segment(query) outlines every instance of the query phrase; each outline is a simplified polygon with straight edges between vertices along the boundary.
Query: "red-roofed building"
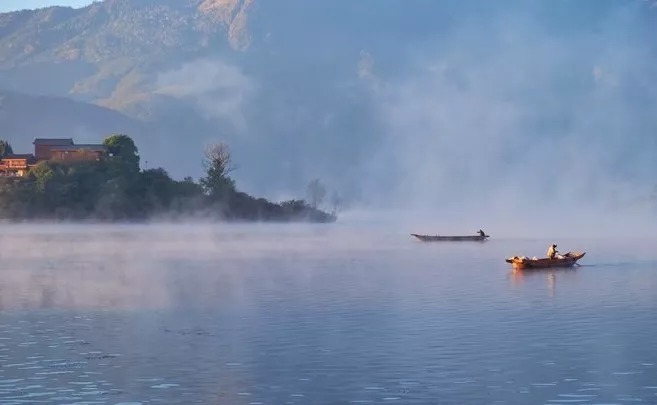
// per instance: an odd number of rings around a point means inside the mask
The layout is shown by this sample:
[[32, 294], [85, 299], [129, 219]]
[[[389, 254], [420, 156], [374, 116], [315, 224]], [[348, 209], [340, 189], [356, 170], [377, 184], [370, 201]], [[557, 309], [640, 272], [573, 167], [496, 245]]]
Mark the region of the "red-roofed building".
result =
[[9, 154], [0, 159], [0, 175], [5, 176], [16, 176], [20, 177], [26, 174], [31, 166], [33, 166], [36, 162], [35, 156], [32, 154]]
[[75, 144], [72, 138], [36, 138], [33, 143], [34, 147], [34, 154], [16, 154], [8, 155], [0, 159], [0, 175], [7, 176], [23, 176], [28, 172], [29, 168], [38, 162], [45, 160], [68, 161], [100, 160], [106, 154], [106, 147], [101, 144]]

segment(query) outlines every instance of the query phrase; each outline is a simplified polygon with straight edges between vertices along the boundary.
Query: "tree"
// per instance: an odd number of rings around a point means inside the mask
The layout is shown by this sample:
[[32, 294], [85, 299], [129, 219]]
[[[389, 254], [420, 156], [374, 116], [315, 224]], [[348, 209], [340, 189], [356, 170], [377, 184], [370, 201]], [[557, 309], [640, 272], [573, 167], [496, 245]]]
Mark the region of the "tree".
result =
[[214, 200], [224, 200], [229, 196], [235, 193], [235, 184], [228, 174], [234, 170], [229, 147], [223, 143], [209, 144], [205, 149], [205, 157], [203, 163], [207, 175], [199, 180], [204, 192]]
[[137, 147], [130, 136], [121, 134], [117, 134], [106, 137], [103, 143], [112, 159], [118, 161], [125, 163], [129, 168], [138, 171], [140, 159]]
[[9, 142], [5, 140], [0, 140], [0, 158], [2, 158], [8, 155], [13, 154], [13, 149]]
[[334, 191], [331, 196], [332, 215], [336, 215], [342, 207], [343, 200], [339, 193], [336, 191]]
[[308, 184], [308, 188], [307, 190], [309, 202], [312, 208], [317, 209], [323, 202], [326, 195], [326, 189], [319, 179], [314, 179]]
[[45, 193], [47, 184], [51, 181], [56, 178], [56, 173], [54, 169], [52, 164], [48, 161], [41, 161], [32, 168], [29, 173], [32, 178], [34, 179], [36, 187], [36, 191], [40, 193]]

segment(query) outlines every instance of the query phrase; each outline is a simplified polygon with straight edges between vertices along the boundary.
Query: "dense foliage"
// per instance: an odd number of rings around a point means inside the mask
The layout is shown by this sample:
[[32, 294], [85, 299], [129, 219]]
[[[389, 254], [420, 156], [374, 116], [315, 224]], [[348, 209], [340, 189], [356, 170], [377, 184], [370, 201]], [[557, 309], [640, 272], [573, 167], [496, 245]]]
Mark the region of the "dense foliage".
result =
[[2, 158], [6, 156], [14, 153], [12, 148], [10, 144], [6, 141], [4, 140], [0, 140], [0, 158]]
[[253, 221], [258, 220], [273, 221], [306, 220], [317, 222], [327, 222], [335, 220], [334, 216], [311, 207], [302, 200], [294, 200], [276, 204], [261, 198], [255, 198], [236, 189], [234, 181], [229, 177], [230, 155], [227, 147], [222, 144], [208, 147], [205, 161], [206, 176], [197, 182], [190, 178], [179, 181], [172, 179], [163, 168], [140, 170], [138, 150], [131, 138], [125, 135], [113, 135], [103, 141], [108, 150], [107, 156], [97, 161], [41, 161], [23, 177], [0, 177], [0, 218], [14, 220], [40, 219], [57, 220], [99, 220], [112, 221], [158, 219], [183, 219], [194, 218]]

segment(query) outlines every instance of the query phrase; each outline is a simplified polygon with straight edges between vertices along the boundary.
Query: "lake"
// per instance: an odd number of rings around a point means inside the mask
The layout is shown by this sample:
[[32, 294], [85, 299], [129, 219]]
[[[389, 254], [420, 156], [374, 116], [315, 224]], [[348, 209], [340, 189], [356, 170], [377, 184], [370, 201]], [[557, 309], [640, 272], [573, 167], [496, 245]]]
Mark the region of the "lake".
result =
[[107, 225], [2, 225], [0, 240], [0, 404], [358, 404], [608, 404], [657, 403], [657, 240], [558, 239], [559, 250], [586, 250], [581, 266], [570, 270], [513, 273], [503, 258], [514, 255], [541, 256], [553, 240], [494, 238], [484, 243], [422, 243], [411, 238], [406, 230], [338, 225]]

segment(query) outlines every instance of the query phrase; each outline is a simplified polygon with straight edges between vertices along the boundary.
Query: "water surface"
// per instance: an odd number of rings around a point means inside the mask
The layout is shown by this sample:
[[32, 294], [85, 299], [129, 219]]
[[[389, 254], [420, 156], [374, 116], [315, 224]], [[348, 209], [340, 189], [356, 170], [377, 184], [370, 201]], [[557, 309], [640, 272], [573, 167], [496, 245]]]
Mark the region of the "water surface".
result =
[[560, 249], [587, 250], [582, 267], [573, 269], [514, 274], [503, 260], [507, 255], [542, 255], [552, 240], [493, 239], [485, 243], [420, 243], [401, 231], [335, 225], [131, 226], [2, 226], [0, 267], [0, 404], [97, 404], [212, 403], [235, 404], [604, 404], [657, 403], [657, 240], [559, 240]]

